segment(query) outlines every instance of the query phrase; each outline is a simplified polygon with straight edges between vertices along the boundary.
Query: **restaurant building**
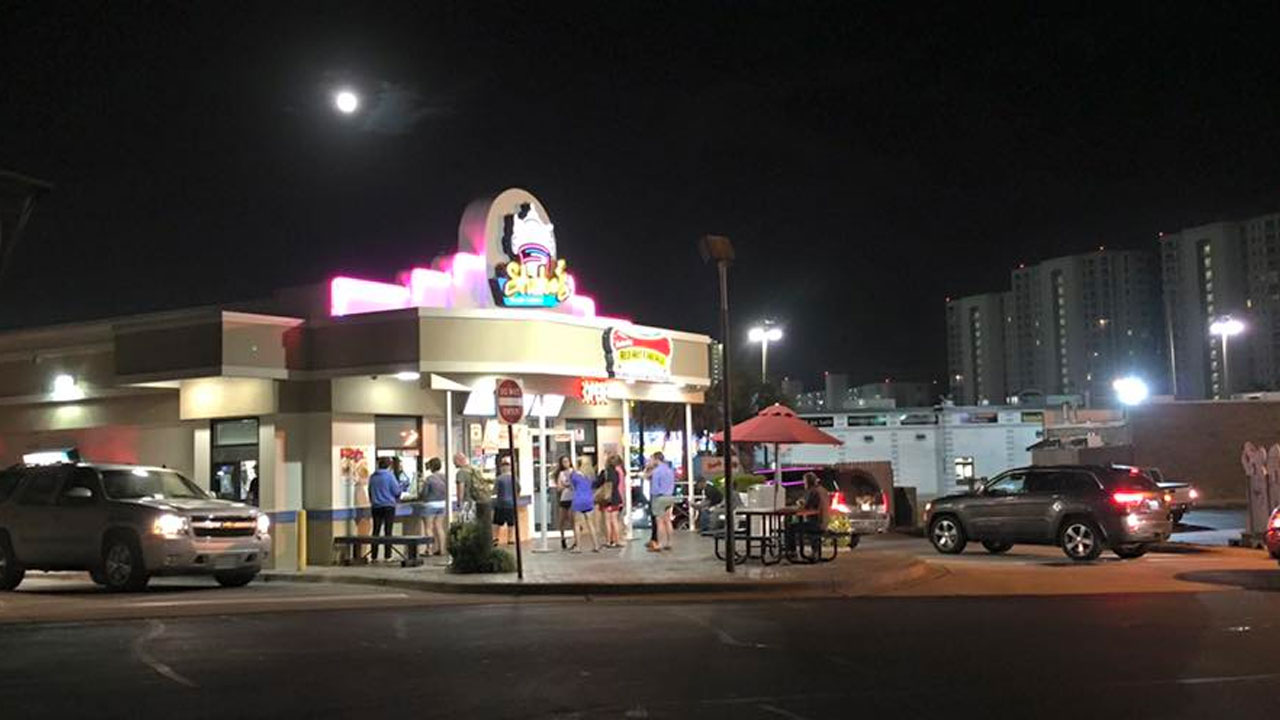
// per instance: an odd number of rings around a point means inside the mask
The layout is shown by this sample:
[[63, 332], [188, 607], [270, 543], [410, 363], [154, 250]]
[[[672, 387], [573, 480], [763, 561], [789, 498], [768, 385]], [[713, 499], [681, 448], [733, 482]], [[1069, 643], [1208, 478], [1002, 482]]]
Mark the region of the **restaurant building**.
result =
[[[586, 292], [591, 280], [573, 275], [570, 253], [561, 254], [548, 211], [525, 190], [511, 189], [467, 206], [459, 227], [457, 249], [390, 279], [336, 277], [319, 287], [279, 292], [271, 301], [222, 307], [207, 307], [0, 333], [0, 467], [19, 461], [28, 451], [75, 446], [86, 460], [162, 465], [179, 470], [218, 497], [256, 500], [274, 518], [274, 566], [332, 563], [332, 537], [355, 532], [368, 519], [367, 479], [379, 457], [399, 456], [416, 491], [426, 458], [440, 457], [452, 479], [454, 453], [461, 451], [492, 473], [509, 440], [495, 417], [495, 379], [510, 376], [523, 384], [527, 419], [514, 427], [523, 535], [536, 537], [556, 498], [544, 492], [545, 458], [588, 456], [597, 467], [608, 455], [632, 456], [630, 415], [635, 401], [678, 403], [685, 409], [685, 478], [691, 478], [692, 410], [709, 386], [709, 337], [600, 315]], [[422, 507], [405, 504], [399, 514], [409, 524]]]

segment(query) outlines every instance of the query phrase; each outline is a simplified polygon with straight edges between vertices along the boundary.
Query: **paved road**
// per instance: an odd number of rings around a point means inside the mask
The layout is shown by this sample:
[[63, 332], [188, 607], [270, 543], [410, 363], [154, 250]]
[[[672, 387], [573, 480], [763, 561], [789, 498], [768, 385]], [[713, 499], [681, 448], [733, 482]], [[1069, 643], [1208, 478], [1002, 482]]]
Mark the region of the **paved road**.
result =
[[1234, 718], [1273, 717], [1280, 692], [1280, 593], [1240, 590], [1235, 592], [1022, 598], [996, 597], [859, 599], [721, 603], [599, 602], [519, 603], [262, 613], [90, 623], [8, 625], [0, 633], [0, 698], [11, 717], [208, 717], [721, 718], [828, 718], [893, 713], [892, 717], [1085, 717]]
[[1226, 546], [1233, 540], [1239, 540], [1245, 527], [1246, 519], [1246, 511], [1241, 508], [1231, 510], [1193, 510], [1187, 513], [1175, 529], [1173, 539], [1178, 542]]

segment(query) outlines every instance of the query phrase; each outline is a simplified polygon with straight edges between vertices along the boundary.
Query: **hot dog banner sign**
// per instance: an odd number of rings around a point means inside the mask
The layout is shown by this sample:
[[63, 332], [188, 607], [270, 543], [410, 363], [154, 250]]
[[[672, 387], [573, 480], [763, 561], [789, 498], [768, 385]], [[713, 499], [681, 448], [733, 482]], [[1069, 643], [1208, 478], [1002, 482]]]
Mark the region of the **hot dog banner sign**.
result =
[[608, 377], [626, 380], [637, 380], [653, 382], [669, 382], [671, 378], [673, 342], [670, 336], [660, 331], [631, 327], [611, 327], [604, 332], [604, 347]]

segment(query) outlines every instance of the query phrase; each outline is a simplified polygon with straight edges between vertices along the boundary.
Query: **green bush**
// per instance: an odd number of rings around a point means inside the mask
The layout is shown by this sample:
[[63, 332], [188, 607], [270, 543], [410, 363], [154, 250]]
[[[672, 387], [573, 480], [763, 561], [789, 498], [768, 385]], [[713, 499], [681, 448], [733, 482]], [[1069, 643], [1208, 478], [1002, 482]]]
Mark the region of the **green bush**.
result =
[[449, 529], [449, 549], [452, 560], [449, 571], [462, 574], [513, 572], [515, 568], [514, 558], [505, 550], [492, 547], [492, 534], [475, 522], [454, 522]]
[[[769, 479], [759, 475], [751, 474], [740, 474], [734, 477], [734, 485], [736, 490], [741, 493], [747, 493], [752, 486], [761, 484], [765, 482]], [[709, 482], [722, 492], [724, 492], [724, 477], [722, 476], [709, 481]]]

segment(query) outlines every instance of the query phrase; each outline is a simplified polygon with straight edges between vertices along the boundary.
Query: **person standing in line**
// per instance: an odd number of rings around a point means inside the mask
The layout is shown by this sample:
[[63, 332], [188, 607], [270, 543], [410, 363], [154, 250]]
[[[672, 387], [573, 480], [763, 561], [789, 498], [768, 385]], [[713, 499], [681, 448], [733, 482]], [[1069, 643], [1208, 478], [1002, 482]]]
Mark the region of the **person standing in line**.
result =
[[494, 525], [497, 529], [495, 544], [502, 545], [514, 545], [514, 535], [512, 528], [517, 520], [512, 463], [510, 458], [504, 457], [499, 464], [499, 472], [496, 482], [496, 496], [494, 502]]
[[447, 535], [446, 520], [447, 484], [442, 469], [442, 461], [438, 458], [431, 458], [427, 463], [426, 468], [429, 473], [423, 484], [420, 497], [426, 505], [427, 535], [433, 539], [433, 554], [439, 556], [444, 552]]
[[652, 455], [650, 478], [650, 506], [656, 533], [648, 547], [649, 551], [672, 550], [672, 521], [670, 512], [674, 504], [675, 478], [674, 471], [665, 461], [664, 455], [660, 452], [656, 452]]
[[[555, 487], [558, 492], [559, 509], [558, 526], [562, 551], [569, 548], [565, 536], [566, 526], [572, 527], [572, 513], [573, 489], [571, 481], [571, 476], [573, 471], [572, 464], [568, 456], [560, 456], [555, 476]], [[578, 542], [575, 536], [574, 548]]]
[[593, 496], [591, 476], [592, 470], [590, 460], [585, 456], [579, 458], [578, 468], [570, 473], [570, 482], [572, 490], [571, 506], [573, 513], [573, 520], [575, 536], [574, 552], [581, 552], [577, 549], [578, 539], [589, 533], [592, 543], [592, 551], [598, 553], [600, 549], [592, 512], [595, 505]]
[[604, 495], [605, 501], [601, 508], [604, 514], [606, 543], [604, 547], [615, 548], [621, 547], [619, 515], [622, 505], [621, 489], [623, 484], [623, 474], [621, 457], [612, 454], [607, 460], [604, 468], [601, 472], [599, 481], [606, 490], [604, 494], [597, 491], [597, 497]]
[[401, 458], [398, 456], [392, 456], [391, 462], [392, 462], [391, 470], [400, 485], [400, 491], [402, 495], [410, 490], [411, 481], [407, 473], [404, 471]]
[[464, 454], [458, 453], [454, 460], [461, 467], [457, 474], [462, 482], [460, 497], [474, 506], [474, 520], [481, 532], [485, 537], [485, 545], [492, 544], [493, 504], [493, 482], [478, 469], [470, 463]]
[[[392, 472], [390, 459], [384, 457], [377, 460], [377, 470], [370, 476], [369, 489], [373, 526], [372, 535], [376, 537], [381, 533], [385, 537], [392, 537], [395, 515], [400, 493], [400, 484]], [[385, 558], [389, 561], [392, 557], [392, 546], [388, 544], [382, 546], [385, 550]], [[371, 559], [376, 561], [378, 557], [378, 545], [373, 545]]]

